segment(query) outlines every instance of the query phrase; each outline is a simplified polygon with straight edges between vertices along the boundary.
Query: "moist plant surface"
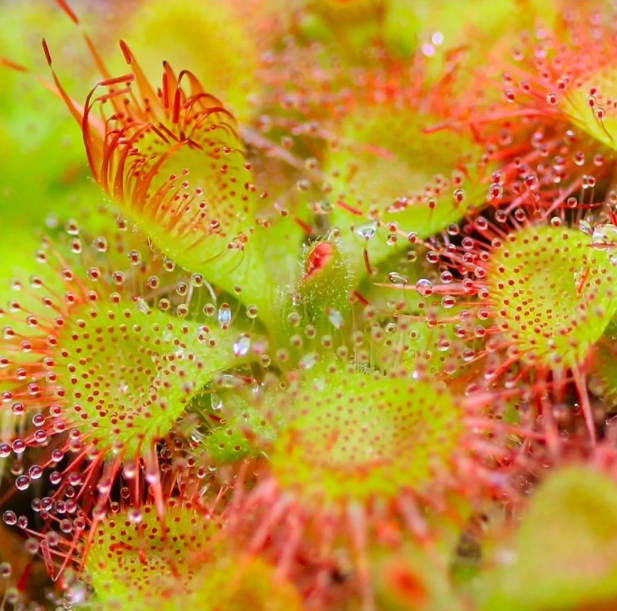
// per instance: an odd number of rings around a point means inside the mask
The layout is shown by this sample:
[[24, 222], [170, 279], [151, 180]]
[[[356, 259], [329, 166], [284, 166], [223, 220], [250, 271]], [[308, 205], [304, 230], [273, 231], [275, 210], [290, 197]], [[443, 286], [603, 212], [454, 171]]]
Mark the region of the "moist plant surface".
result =
[[507, 2], [398, 0], [72, 0], [0, 1], [0, 609], [74, 611], [603, 611], [617, 610], [617, 211], [616, 168], [617, 14], [608, 0]]

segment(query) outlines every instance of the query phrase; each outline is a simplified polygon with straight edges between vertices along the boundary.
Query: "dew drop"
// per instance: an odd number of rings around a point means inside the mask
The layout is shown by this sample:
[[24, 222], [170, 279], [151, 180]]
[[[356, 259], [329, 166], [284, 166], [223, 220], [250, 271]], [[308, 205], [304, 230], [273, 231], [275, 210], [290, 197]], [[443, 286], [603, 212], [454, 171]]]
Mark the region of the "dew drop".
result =
[[318, 353], [312, 352], [307, 354], [300, 360], [299, 365], [301, 369], [308, 370], [315, 366], [318, 361]]
[[364, 224], [356, 228], [355, 233], [360, 237], [367, 241], [373, 238], [377, 231], [378, 226], [376, 222]]
[[617, 228], [615, 225], [608, 223], [598, 225], [593, 229], [592, 238], [594, 244], [613, 244], [617, 243]]
[[388, 274], [388, 278], [391, 283], [397, 285], [404, 285], [408, 284], [408, 278], [396, 272], [391, 272]]
[[142, 512], [141, 509], [137, 508], [133, 508], [128, 512], [128, 517], [129, 521], [135, 524], [137, 524], [141, 522], [143, 518]]
[[87, 601], [88, 597], [87, 589], [84, 583], [79, 582], [69, 587], [66, 591], [65, 596], [71, 605], [81, 606]]
[[593, 235], [593, 229], [590, 223], [583, 219], [579, 221], [579, 229], [584, 233], [588, 235]]
[[326, 313], [329, 321], [335, 329], [341, 329], [344, 325], [344, 320], [342, 314], [337, 310], [333, 308], [328, 308]]
[[149, 306], [145, 300], [141, 297], [135, 297], [134, 299], [136, 307], [139, 311], [147, 315], [151, 313], [151, 310]]
[[232, 318], [231, 309], [228, 303], [223, 303], [220, 307], [218, 311], [217, 319], [220, 327], [225, 330], [229, 328]]
[[233, 347], [233, 352], [236, 357], [241, 357], [246, 356], [249, 352], [251, 344], [250, 338], [247, 334], [243, 334], [234, 342]]

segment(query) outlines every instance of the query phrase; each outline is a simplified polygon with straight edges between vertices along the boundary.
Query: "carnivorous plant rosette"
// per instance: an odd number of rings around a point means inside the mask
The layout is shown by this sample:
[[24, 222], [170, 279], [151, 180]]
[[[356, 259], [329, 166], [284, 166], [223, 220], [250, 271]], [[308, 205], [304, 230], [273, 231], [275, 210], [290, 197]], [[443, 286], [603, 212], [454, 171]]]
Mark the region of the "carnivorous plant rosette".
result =
[[37, 13], [11, 0], [0, 6], [0, 268], [5, 303], [0, 309], [0, 608], [118, 611], [241, 611], [587, 611], [615, 607], [617, 443], [614, 422], [617, 391], [617, 197], [615, 167], [615, 14], [602, 0], [513, 0], [499, 4], [473, 0], [463, 15], [457, 3], [386, 0], [208, 0], [107, 2], [36, 0]]

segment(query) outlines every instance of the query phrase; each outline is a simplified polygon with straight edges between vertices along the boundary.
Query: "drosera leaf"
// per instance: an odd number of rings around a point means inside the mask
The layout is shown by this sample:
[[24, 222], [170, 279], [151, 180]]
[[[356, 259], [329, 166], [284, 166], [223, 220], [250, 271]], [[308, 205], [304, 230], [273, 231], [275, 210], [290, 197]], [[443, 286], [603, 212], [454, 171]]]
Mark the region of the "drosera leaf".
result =
[[[295, 399], [295, 412], [277, 440], [272, 455], [274, 475], [283, 487], [298, 490], [307, 503], [317, 502], [318, 497], [326, 507], [351, 500], [362, 502], [373, 496], [390, 499], [396, 498], [402, 489], [420, 489], [432, 479], [431, 463], [447, 465], [452, 452], [460, 443], [465, 430], [457, 406], [445, 389], [433, 388], [426, 383], [409, 380], [340, 372], [331, 376], [328, 384], [318, 379], [304, 391], [298, 390]], [[421, 431], [424, 444], [410, 444]], [[326, 398], [333, 393], [335, 401], [331, 402]]]
[[[320, 552], [316, 562], [327, 565], [336, 562], [335, 548], [344, 546], [357, 576], [359, 594], [366, 609], [374, 609], [373, 577], [367, 562], [372, 543], [398, 541], [405, 533], [419, 544], [431, 546], [442, 529], [438, 516], [456, 526], [465, 522], [473, 505], [493, 496], [501, 485], [508, 486], [508, 478], [489, 473], [492, 455], [506, 455], [514, 449], [500, 423], [483, 418], [482, 410], [487, 403], [495, 404], [499, 394], [475, 394], [461, 399], [452, 395], [444, 384], [402, 371], [386, 375], [363, 364], [356, 365], [334, 359], [318, 362], [304, 371], [290, 372], [288, 389], [263, 405], [277, 434], [266, 452], [269, 462], [255, 464], [259, 474], [257, 486], [243, 482], [250, 470], [236, 480], [236, 501], [230, 509], [229, 528], [246, 542], [248, 551], [258, 553], [282, 538], [287, 543], [282, 557], [291, 558], [309, 538]], [[491, 431], [492, 439], [485, 438], [484, 427]], [[287, 542], [293, 533], [293, 545]], [[325, 575], [317, 575], [317, 584]]]
[[420, 375], [434, 375], [450, 380], [465, 363], [464, 354], [474, 346], [472, 341], [461, 342], [461, 336], [472, 333], [477, 322], [468, 316], [464, 298], [460, 294], [460, 286], [450, 270], [438, 270], [427, 262], [427, 248], [416, 246], [404, 253], [398, 253], [384, 262], [373, 278], [365, 280], [358, 290], [369, 305], [364, 306], [361, 314], [370, 330], [372, 352], [375, 367], [385, 371], [408, 370]]
[[[80, 450], [63, 470], [56, 472], [54, 498], [62, 498], [75, 476], [86, 485], [81, 492], [84, 507], [97, 503], [105, 507], [112, 493], [112, 485], [122, 468], [133, 480], [142, 467], [150, 473], [145, 482], [153, 491], [159, 507], [162, 496], [158, 459], [158, 444], [175, 430], [178, 419], [185, 413], [192, 398], [226, 370], [240, 367], [255, 358], [250, 349], [239, 352], [233, 348], [242, 332], [241, 323], [230, 319], [211, 327], [195, 320], [194, 304], [210, 293], [194, 276], [164, 270], [169, 261], [154, 252], [125, 250], [123, 243], [114, 245], [128, 258], [125, 269], [101, 267], [101, 248], [105, 254], [103, 266], [113, 261], [112, 248], [103, 237], [95, 239], [92, 249], [83, 249], [80, 239], [74, 238], [71, 265], [50, 244], [36, 255], [42, 268], [29, 282], [15, 285], [27, 299], [16, 297], [1, 312], [5, 322], [1, 344], [0, 390], [6, 409], [23, 429], [19, 443], [33, 448], [52, 441], [55, 450], [35, 467], [39, 475], [50, 465], [55, 465], [66, 455]], [[20, 489], [28, 488], [32, 479], [25, 474], [17, 483]], [[99, 480], [108, 480], [104, 486], [86, 486]], [[81, 480], [86, 459], [90, 464]], [[143, 480], [136, 477], [136, 490]]]
[[614, 339], [609, 337], [604, 336], [595, 347], [590, 368], [591, 380], [590, 386], [592, 386], [595, 394], [599, 395], [602, 399], [609, 402], [612, 407], [617, 403], [617, 349]]
[[438, 90], [428, 94], [435, 98], [435, 104], [416, 101], [424, 84], [415, 82], [408, 84], [402, 79], [386, 104], [379, 103], [379, 83], [374, 98], [356, 104], [337, 128], [336, 137], [327, 146], [324, 173], [332, 188], [333, 211], [330, 215], [331, 224], [340, 230], [341, 248], [355, 276], [359, 278], [367, 271], [364, 259], [369, 258], [372, 268], [397, 251], [406, 248], [414, 238], [426, 238], [456, 222], [472, 211], [484, 205], [488, 190], [482, 179], [487, 171], [484, 148], [465, 132], [448, 132], [424, 133], [424, 129], [441, 121], [440, 112], [451, 113], [456, 111], [444, 108]]
[[[44, 40], [43, 46], [54, 80], [54, 87], [82, 128], [88, 161], [94, 178], [118, 208], [166, 255], [187, 270], [202, 274], [211, 282], [231, 294], [241, 286], [243, 303], [256, 305], [264, 322], [272, 327], [275, 317], [276, 287], [269, 283], [262, 248], [252, 243], [257, 221], [257, 194], [236, 119], [218, 98], [205, 90], [196, 76], [185, 69], [176, 74], [168, 63], [164, 62], [160, 87], [156, 88], [149, 81], [129, 47], [123, 40], [119, 42], [128, 70], [122, 75], [112, 76], [87, 37], [86, 42], [103, 79], [89, 94], [83, 106], [72, 100], [56, 75], [50, 50]], [[106, 111], [108, 107], [113, 108], [110, 117]]]
[[488, 281], [489, 290], [499, 306], [500, 324], [507, 335], [517, 342], [523, 360], [530, 359], [540, 360], [546, 365], [573, 367], [582, 363], [592, 347], [600, 338], [617, 310], [617, 302], [614, 295], [614, 265], [608, 251], [593, 248], [594, 238], [576, 229], [545, 227], [530, 228], [509, 234], [503, 246], [492, 255]]
[[[105, 306], [100, 304], [99, 308], [77, 310], [57, 338], [61, 352], [55, 359], [53, 368], [57, 373], [59, 386], [69, 385], [67, 412], [85, 400], [79, 413], [97, 432], [87, 434], [98, 441], [99, 449], [105, 453], [120, 450], [127, 457], [135, 457], [141, 446], [148, 447], [167, 433], [184, 410], [190, 397], [222, 370], [235, 362], [231, 346], [231, 337], [215, 337], [221, 333], [205, 333], [200, 324], [176, 323], [168, 315], [155, 311], [148, 313], [113, 304]], [[92, 387], [104, 389], [105, 398], [97, 400]], [[208, 339], [217, 346], [216, 350], [208, 349]], [[115, 421], [120, 416], [121, 425]], [[97, 383], [103, 377], [106, 381]]]
[[216, 525], [201, 511], [175, 503], [172, 499], [165, 508], [165, 521], [161, 522], [154, 506], [146, 506], [138, 511], [132, 510], [110, 515], [96, 526], [82, 562], [85, 579], [94, 590], [96, 598], [95, 608], [108, 609], [149, 611], [155, 609], [167, 611], [184, 608], [180, 598], [191, 592], [191, 586], [195, 587], [195, 573], [198, 568], [187, 563], [192, 555], [201, 554], [204, 562], [214, 558], [214, 547], [211, 542], [216, 532]]
[[[532, 222], [523, 208], [518, 207], [511, 213], [497, 211], [494, 222], [482, 216], [469, 219], [461, 229], [461, 245], [434, 246], [433, 260], [444, 262], [462, 276], [459, 294], [466, 295], [466, 318], [478, 321], [468, 328], [461, 328], [463, 340], [478, 342], [463, 353], [463, 358], [473, 366], [484, 366], [483, 383], [495, 388], [516, 388], [528, 380], [534, 381], [530, 389], [537, 399], [538, 412], [548, 408], [549, 397], [561, 404], [569, 376], [574, 385], [591, 442], [596, 440], [596, 419], [590, 401], [586, 379], [594, 347], [613, 318], [617, 304], [614, 286], [615, 269], [614, 243], [599, 239], [599, 234], [612, 235], [604, 225], [582, 220], [577, 228], [568, 225], [565, 209], [553, 217], [549, 211], [540, 212]], [[557, 424], [550, 411], [543, 421], [552, 453], [557, 452], [560, 442]], [[434, 286], [433, 290], [451, 291], [451, 287]]]
[[[472, 125], [495, 151], [495, 157], [500, 160], [499, 177], [491, 186], [491, 200], [497, 204], [509, 204], [508, 211], [523, 203], [536, 209], [545, 208], [555, 211], [561, 207], [582, 208], [593, 199], [596, 186], [611, 182], [612, 130], [614, 126], [611, 70], [614, 63], [615, 36], [610, 7], [602, 3], [557, 1], [539, 3], [555, 13], [555, 19], [547, 18], [542, 24], [542, 42], [526, 36], [503, 38], [504, 48], [497, 47], [488, 62], [493, 67], [487, 71], [483, 62], [468, 73], [469, 83], [465, 89], [479, 91], [481, 100], [462, 123], [453, 120], [452, 125]], [[542, 47], [543, 60], [537, 62], [538, 45]], [[479, 50], [483, 55], [486, 49], [480, 44]], [[556, 179], [560, 187], [555, 191]]]
[[485, 599], [480, 608], [484, 611], [495, 611], [507, 608], [512, 611], [550, 611], [573, 610], [609, 607], [617, 600], [617, 548], [614, 535], [617, 525], [617, 487], [612, 479], [589, 468], [571, 466], [555, 473], [540, 487], [523, 517], [510, 552], [503, 550], [502, 557], [510, 559], [505, 565], [484, 576]]
[[[551, 72], [556, 71], [567, 62], [571, 66], [568, 75], [563, 75], [547, 93], [546, 97], [554, 107], [561, 119], [568, 121], [577, 126], [593, 139], [598, 151], [605, 147], [609, 150], [615, 150], [616, 146], [617, 125], [614, 105], [617, 83], [614, 67], [615, 52], [613, 42], [616, 36], [609, 18], [612, 16], [601, 7], [592, 6], [598, 12], [587, 14], [583, 13], [584, 18], [570, 19], [563, 30], [557, 29], [550, 36], [558, 40], [551, 40], [551, 62], [548, 67]], [[593, 22], [603, 34], [599, 36], [590, 27]], [[559, 44], [563, 39], [565, 44]]]
[[180, 611], [188, 607], [210, 611], [240, 611], [248, 608], [257, 611], [299, 611], [303, 608], [300, 595], [292, 583], [277, 575], [265, 559], [247, 557], [221, 535], [218, 521], [196, 506], [171, 499], [167, 504], [164, 522], [159, 519], [154, 507], [147, 505], [138, 513], [132, 510], [109, 515], [96, 529], [83, 560], [83, 572], [85, 580], [93, 588], [95, 597], [91, 602], [95, 609], [102, 611]]
[[222, 609], [229, 611], [243, 611], [250, 609], [257, 611], [301, 611], [305, 608], [302, 597], [292, 581], [280, 575], [273, 566], [263, 559], [238, 552], [233, 552], [221, 556], [214, 566], [204, 572], [201, 583], [189, 600], [197, 607], [215, 611]]

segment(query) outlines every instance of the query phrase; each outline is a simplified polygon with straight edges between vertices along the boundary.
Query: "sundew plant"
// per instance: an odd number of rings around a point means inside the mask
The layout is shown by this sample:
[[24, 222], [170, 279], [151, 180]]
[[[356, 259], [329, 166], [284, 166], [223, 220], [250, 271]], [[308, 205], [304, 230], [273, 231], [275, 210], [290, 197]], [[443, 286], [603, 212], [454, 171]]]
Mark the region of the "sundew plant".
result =
[[617, 5], [598, 0], [0, 0], [0, 611], [615, 611], [617, 604]]

